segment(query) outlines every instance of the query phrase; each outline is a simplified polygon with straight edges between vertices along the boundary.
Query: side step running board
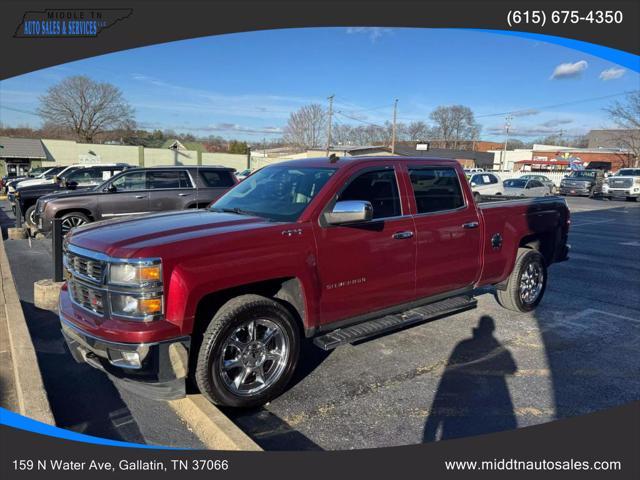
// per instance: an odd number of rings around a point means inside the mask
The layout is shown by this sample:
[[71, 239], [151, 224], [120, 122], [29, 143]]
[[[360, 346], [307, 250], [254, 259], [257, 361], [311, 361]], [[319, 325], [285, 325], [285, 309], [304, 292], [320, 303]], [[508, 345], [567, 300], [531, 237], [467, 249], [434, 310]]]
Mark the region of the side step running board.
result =
[[314, 344], [324, 350], [331, 350], [341, 345], [358, 342], [369, 338], [374, 337], [415, 324], [439, 317], [464, 311], [475, 308], [478, 300], [470, 296], [457, 296], [420, 307], [408, 310], [402, 313], [384, 316], [348, 327], [337, 329], [323, 335], [314, 338]]

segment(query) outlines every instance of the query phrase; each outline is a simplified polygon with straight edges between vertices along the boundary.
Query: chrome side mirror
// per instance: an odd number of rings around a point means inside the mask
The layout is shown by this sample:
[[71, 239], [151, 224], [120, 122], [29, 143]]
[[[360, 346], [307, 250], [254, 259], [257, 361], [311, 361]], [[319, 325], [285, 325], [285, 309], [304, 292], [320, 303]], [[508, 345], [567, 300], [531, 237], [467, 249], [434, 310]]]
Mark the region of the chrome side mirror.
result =
[[338, 225], [361, 222], [372, 220], [373, 212], [373, 207], [369, 201], [350, 200], [348, 201], [340, 201], [335, 204], [332, 211], [325, 214], [325, 219], [328, 225]]

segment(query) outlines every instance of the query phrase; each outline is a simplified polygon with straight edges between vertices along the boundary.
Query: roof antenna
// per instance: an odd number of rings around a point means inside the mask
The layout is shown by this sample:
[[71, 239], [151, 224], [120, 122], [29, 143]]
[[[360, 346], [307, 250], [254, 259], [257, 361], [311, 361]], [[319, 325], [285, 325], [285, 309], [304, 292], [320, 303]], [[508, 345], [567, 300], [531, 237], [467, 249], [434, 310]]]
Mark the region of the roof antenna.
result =
[[339, 159], [339, 158], [335, 153], [331, 153], [329, 157], [330, 164], [331, 163], [336, 163]]

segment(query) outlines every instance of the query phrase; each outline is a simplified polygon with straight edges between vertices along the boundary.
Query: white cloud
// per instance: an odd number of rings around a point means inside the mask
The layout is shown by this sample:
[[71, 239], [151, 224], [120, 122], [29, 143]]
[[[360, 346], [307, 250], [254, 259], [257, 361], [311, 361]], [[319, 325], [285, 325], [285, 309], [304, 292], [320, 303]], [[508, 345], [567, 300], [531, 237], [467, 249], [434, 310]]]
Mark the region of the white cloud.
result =
[[600, 73], [599, 78], [604, 81], [612, 80], [615, 79], [619, 78], [623, 76], [625, 72], [625, 70], [626, 69], [613, 67], [608, 69], [604, 70]]
[[580, 76], [583, 71], [587, 69], [588, 66], [588, 62], [584, 60], [581, 60], [574, 63], [563, 63], [556, 66], [553, 73], [550, 78], [553, 79], [561, 79], [574, 78]]
[[379, 39], [386, 34], [390, 34], [393, 30], [391, 28], [379, 27], [348, 27], [346, 31], [347, 34], [362, 34], [367, 35], [372, 43], [375, 43]]

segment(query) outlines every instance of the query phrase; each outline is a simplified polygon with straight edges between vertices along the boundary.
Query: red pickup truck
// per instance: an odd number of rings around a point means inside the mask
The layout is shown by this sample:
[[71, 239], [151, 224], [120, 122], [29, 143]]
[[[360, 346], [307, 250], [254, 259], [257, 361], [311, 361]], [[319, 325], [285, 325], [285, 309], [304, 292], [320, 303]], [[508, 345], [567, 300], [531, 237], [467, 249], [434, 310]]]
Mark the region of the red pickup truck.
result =
[[476, 307], [475, 288], [493, 285], [500, 305], [516, 312], [532, 311], [542, 299], [547, 281], [547, 266], [568, 258], [569, 211], [563, 198], [551, 197], [512, 200], [508, 198], [476, 204], [460, 164], [450, 160], [391, 157], [334, 157], [286, 162], [263, 168], [236, 186], [207, 209], [163, 214], [76, 228], [66, 236], [64, 261], [68, 276], [60, 296], [59, 314], [66, 341], [75, 359], [100, 369], [138, 393], [163, 400], [185, 395], [185, 381], [190, 380], [215, 404], [240, 407], [258, 406], [282, 393], [296, 368], [303, 337], [311, 338], [318, 347], [326, 349], [372, 337], [412, 324]]

